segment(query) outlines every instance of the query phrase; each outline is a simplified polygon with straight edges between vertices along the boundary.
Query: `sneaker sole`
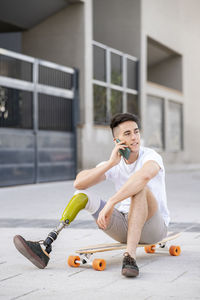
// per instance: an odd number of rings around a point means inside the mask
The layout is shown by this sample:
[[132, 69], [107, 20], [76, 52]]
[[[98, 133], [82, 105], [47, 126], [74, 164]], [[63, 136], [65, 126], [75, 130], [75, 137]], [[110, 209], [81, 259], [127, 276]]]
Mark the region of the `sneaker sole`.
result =
[[14, 244], [18, 251], [30, 261], [37, 267], [40, 269], [44, 269], [46, 266], [42, 260], [29, 248], [25, 242], [25, 240], [20, 235], [16, 235], [13, 240]]
[[139, 275], [139, 271], [132, 269], [124, 268], [122, 271], [122, 275], [128, 277], [137, 277]]

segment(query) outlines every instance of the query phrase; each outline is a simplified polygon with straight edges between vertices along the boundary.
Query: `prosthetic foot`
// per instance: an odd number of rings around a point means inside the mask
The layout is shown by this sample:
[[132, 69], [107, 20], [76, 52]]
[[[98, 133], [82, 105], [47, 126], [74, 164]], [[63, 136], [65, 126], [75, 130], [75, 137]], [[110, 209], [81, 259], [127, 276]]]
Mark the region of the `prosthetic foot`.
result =
[[41, 242], [39, 241], [33, 242], [35, 241], [26, 241], [22, 236], [18, 235], [15, 235], [14, 240], [13, 239], [15, 246], [19, 252], [29, 260], [36, 266], [41, 269], [44, 269], [47, 265], [50, 259], [48, 253], [43, 249], [41, 245], [42, 241]]
[[19, 252], [32, 262], [36, 266], [42, 269], [46, 267], [49, 261], [49, 254], [52, 250], [52, 243], [56, 240], [58, 235], [62, 229], [69, 225], [76, 217], [80, 210], [84, 209], [88, 201], [87, 195], [83, 193], [79, 193], [72, 197], [72, 198], [65, 209], [60, 220], [60, 224], [56, 228], [50, 232], [45, 240], [34, 242], [30, 241], [26, 241], [22, 236], [18, 235], [14, 236], [14, 242], [15, 246]]

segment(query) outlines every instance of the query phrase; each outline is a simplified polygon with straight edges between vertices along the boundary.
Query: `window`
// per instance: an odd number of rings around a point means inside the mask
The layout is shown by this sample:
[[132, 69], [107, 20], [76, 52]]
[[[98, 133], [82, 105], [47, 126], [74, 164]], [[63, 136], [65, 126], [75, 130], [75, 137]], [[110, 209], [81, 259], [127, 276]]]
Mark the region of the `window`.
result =
[[127, 110], [129, 113], [133, 113], [134, 114], [139, 115], [138, 103], [137, 99], [137, 95], [131, 94], [127, 94]]
[[107, 114], [106, 107], [106, 88], [101, 86], [95, 85], [93, 85], [93, 90], [94, 108], [94, 122], [97, 124], [101, 124], [106, 123], [106, 112]]
[[122, 104], [122, 92], [115, 90], [111, 90], [110, 107], [111, 114], [112, 116], [118, 113], [121, 113], [123, 111]]
[[93, 53], [94, 59], [93, 58], [94, 63], [93, 68], [93, 75], [94, 79], [106, 82], [106, 53], [105, 49], [98, 47], [94, 45], [93, 49]]
[[145, 141], [146, 145], [153, 148], [157, 150], [164, 150], [168, 152], [177, 152], [183, 150], [183, 106], [184, 104], [182, 95], [180, 93], [172, 92], [171, 93], [167, 90], [163, 89], [156, 89], [154, 85], [148, 83], [147, 88], [147, 100], [146, 111], [145, 134]]
[[137, 70], [137, 66], [138, 60], [134, 57], [111, 48], [97, 42], [93, 41], [93, 96], [94, 118], [94, 124], [103, 124], [107, 125], [110, 119], [114, 114], [122, 112], [128, 112], [136, 114], [139, 112], [138, 105]]
[[169, 122], [168, 126], [169, 146], [169, 150], [172, 151], [178, 151], [182, 150], [183, 146], [183, 142], [182, 123], [182, 104], [171, 101], [169, 101], [168, 104], [168, 114]]
[[129, 59], [127, 59], [127, 86], [130, 90], [131, 89], [137, 90], [137, 66], [136, 62]]
[[147, 99], [147, 114], [146, 118], [147, 122], [146, 124], [147, 132], [147, 145], [157, 150], [165, 149], [164, 148], [164, 103], [163, 99], [158, 97], [152, 96], [149, 95]]
[[122, 86], [122, 56], [114, 53], [111, 53], [111, 83], [117, 85]]

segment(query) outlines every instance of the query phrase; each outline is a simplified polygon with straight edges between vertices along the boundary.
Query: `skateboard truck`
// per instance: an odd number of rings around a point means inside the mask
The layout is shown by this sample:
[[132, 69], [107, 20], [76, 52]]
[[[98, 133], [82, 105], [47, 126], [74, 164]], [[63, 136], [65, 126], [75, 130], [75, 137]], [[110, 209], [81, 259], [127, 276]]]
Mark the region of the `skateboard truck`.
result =
[[103, 259], [95, 259], [92, 261], [91, 262], [91, 257], [93, 253], [80, 253], [80, 256], [76, 255], [77, 256], [69, 256], [68, 259], [68, 265], [72, 267], [80, 267], [78, 266], [87, 264], [92, 266], [94, 270], [101, 271], [105, 270], [106, 266], [106, 261]]
[[90, 258], [92, 254], [86, 253], [88, 254], [82, 254], [81, 256], [81, 260], [80, 261], [76, 261], [76, 264], [77, 262], [80, 263], [84, 264], [89, 263], [90, 265]]

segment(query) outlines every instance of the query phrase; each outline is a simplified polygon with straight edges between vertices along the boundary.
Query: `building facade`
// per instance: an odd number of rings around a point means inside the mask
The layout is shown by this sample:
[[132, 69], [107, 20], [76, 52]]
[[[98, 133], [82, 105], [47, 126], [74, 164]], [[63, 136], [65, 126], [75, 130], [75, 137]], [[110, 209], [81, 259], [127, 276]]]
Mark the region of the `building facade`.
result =
[[[187, 1], [169, 0], [109, 0], [55, 1], [31, 1], [30, 8], [24, 0], [17, 1], [22, 5], [9, 12], [9, 1], [2, 0], [1, 4], [0, 17], [0, 47], [68, 67], [79, 69], [79, 104], [77, 108], [79, 116], [77, 127], [77, 161], [78, 169], [94, 167], [98, 162], [108, 159], [113, 146], [111, 133], [109, 127], [109, 120], [112, 115], [118, 112], [132, 112], [140, 115], [142, 126], [142, 137], [144, 145], [152, 147], [162, 154], [166, 164], [200, 163], [199, 153], [200, 147], [200, 141], [198, 137], [200, 129], [200, 123], [198, 113], [200, 106], [198, 101], [200, 94], [198, 87], [200, 80], [199, 70], [200, 64], [199, 50], [200, 46], [200, 22], [198, 15], [200, 4], [198, 0]], [[26, 13], [21, 15], [22, 7]]]

